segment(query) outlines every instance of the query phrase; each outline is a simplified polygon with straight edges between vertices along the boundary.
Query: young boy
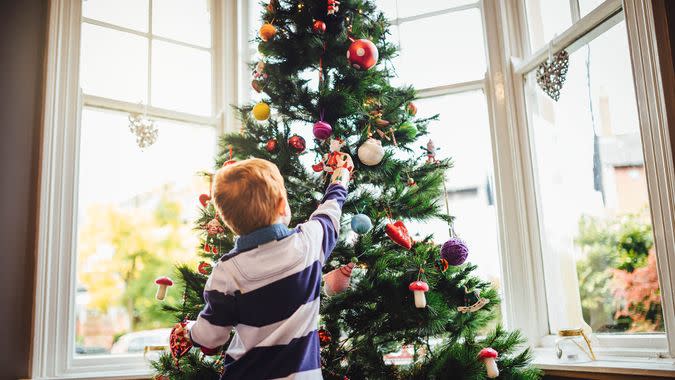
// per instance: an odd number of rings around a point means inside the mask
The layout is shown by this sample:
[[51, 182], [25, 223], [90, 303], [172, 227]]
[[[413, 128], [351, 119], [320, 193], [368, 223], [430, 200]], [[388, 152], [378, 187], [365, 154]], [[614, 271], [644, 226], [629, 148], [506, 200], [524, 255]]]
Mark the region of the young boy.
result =
[[236, 332], [227, 350], [224, 363], [225, 369], [222, 379], [321, 379], [320, 351], [317, 330], [322, 267], [338, 241], [341, 209], [346, 197], [350, 172], [346, 169], [336, 170], [320, 205], [307, 222], [292, 229], [287, 228], [291, 215], [283, 179], [276, 165], [261, 159], [250, 159], [226, 166], [216, 173], [213, 189], [215, 205], [226, 225], [239, 236], [232, 251], [222, 257], [214, 268], [204, 290], [206, 304], [196, 321], [189, 326], [191, 341], [209, 355], [228, 340], [232, 329]]

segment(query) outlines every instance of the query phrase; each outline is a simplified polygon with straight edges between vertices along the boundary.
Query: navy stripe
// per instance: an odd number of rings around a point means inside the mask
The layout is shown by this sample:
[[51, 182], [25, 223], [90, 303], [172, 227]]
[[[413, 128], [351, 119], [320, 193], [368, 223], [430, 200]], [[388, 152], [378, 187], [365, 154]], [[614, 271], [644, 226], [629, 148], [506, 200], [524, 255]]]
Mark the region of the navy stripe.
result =
[[320, 295], [321, 275], [321, 264], [318, 260], [301, 271], [249, 292], [230, 295], [214, 290], [205, 291], [204, 294], [207, 304], [200, 315], [214, 325], [223, 326], [234, 326], [238, 323], [256, 327], [264, 326], [287, 319], [301, 306], [316, 299]]
[[303, 337], [291, 340], [289, 344], [263, 347], [256, 347], [247, 352], [240, 359], [235, 360], [228, 355], [224, 361], [225, 369], [221, 379], [245, 379], [250, 380], [279, 378], [286, 377], [294, 373], [320, 368], [320, 349], [317, 331], [316, 330]]
[[337, 244], [339, 234], [335, 227], [335, 226], [330, 217], [324, 214], [319, 214], [312, 217], [312, 220], [316, 220], [321, 224], [323, 231], [322, 246], [324, 257], [324, 259], [329, 259], [328, 258]]
[[340, 184], [335, 183], [328, 186], [325, 193], [321, 203], [331, 200], [336, 200], [340, 207], [342, 207], [346, 199], [348, 191], [344, 186]]

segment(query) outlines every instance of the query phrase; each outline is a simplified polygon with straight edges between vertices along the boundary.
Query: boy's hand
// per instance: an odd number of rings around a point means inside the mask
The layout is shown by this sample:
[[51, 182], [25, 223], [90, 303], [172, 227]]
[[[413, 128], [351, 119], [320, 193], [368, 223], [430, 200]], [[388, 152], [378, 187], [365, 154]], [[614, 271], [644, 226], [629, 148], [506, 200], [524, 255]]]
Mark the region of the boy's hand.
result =
[[331, 183], [338, 183], [342, 185], [346, 188], [348, 188], [350, 180], [351, 174], [350, 170], [346, 168], [337, 168], [332, 174]]

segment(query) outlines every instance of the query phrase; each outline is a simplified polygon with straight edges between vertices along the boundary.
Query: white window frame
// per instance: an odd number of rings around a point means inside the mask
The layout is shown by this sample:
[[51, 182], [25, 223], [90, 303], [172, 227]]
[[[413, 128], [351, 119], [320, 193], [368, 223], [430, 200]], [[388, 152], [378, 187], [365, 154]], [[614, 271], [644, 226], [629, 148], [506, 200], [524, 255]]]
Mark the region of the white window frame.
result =
[[[531, 133], [525, 101], [524, 76], [548, 57], [548, 45], [533, 53], [529, 51], [526, 16], [523, 0], [508, 0], [496, 1], [484, 0], [486, 11], [490, 53], [491, 97], [493, 108], [493, 141], [495, 152], [496, 199], [500, 212], [502, 248], [502, 266], [505, 291], [505, 317], [508, 327], [521, 329], [531, 345], [551, 354], [555, 338], [550, 332], [543, 266], [543, 256], [539, 224], [540, 222], [530, 140]], [[649, 335], [598, 335], [600, 346], [596, 350], [602, 359], [609, 356], [654, 358], [673, 357], [675, 353], [675, 322], [673, 291], [675, 287], [675, 262], [672, 258], [675, 253], [675, 190], [672, 185], [675, 180], [662, 85], [659, 69], [651, 1], [608, 0], [580, 19], [577, 0], [570, 0], [573, 25], [552, 40], [554, 50], [564, 47], [574, 51], [620, 20], [615, 14], [622, 9], [625, 15], [635, 85], [652, 217], [666, 333]], [[639, 368], [672, 369], [672, 365], [652, 362], [635, 366]], [[566, 369], [587, 370], [585, 366]], [[544, 368], [556, 368], [565, 366], [544, 366]]]
[[[149, 376], [150, 370], [142, 359], [129, 357], [74, 357], [75, 233], [77, 202], [77, 172], [80, 110], [83, 105], [141, 110], [141, 106], [82, 95], [79, 89], [79, 48], [81, 21], [80, 1], [54, 0], [50, 3], [45, 95], [43, 146], [40, 178], [39, 223], [32, 365], [32, 379], [93, 378], [136, 378]], [[426, 98], [483, 89], [487, 99], [491, 133], [504, 300], [501, 306], [507, 328], [522, 330], [532, 346], [550, 350], [551, 341], [544, 281], [537, 206], [522, 74], [539, 62], [548, 52], [540, 51], [528, 56], [529, 49], [523, 0], [483, 0], [467, 8], [480, 7], [486, 44], [488, 69], [484, 79], [418, 90], [419, 97]], [[554, 39], [554, 46], [566, 46], [602, 19], [623, 5], [628, 33], [649, 190], [666, 333], [652, 340], [629, 336], [611, 338], [603, 343], [622, 348], [614, 353], [624, 355], [652, 355], [662, 351], [670, 357], [675, 356], [675, 215], [675, 178], [657, 50], [652, 1], [608, 0], [583, 18], [579, 18], [577, 0], [570, 0], [574, 25]], [[213, 33], [214, 115], [207, 118], [149, 107], [148, 112], [152, 116], [199, 123], [216, 124], [219, 132], [239, 129], [236, 113], [229, 105], [248, 100], [249, 50], [247, 15], [249, 0], [212, 0]], [[440, 12], [460, 11], [464, 7], [454, 7]], [[586, 369], [567, 367], [570, 371]]]
[[[150, 377], [151, 369], [141, 355], [108, 355], [76, 356], [74, 348], [75, 338], [76, 218], [78, 194], [78, 165], [81, 109], [86, 106], [133, 112], [144, 112], [144, 106], [90, 95], [83, 95], [79, 87], [80, 30], [82, 22], [81, 1], [55, 0], [50, 2], [46, 69], [44, 117], [40, 179], [38, 250], [32, 359], [32, 379], [94, 378], [129, 378]], [[241, 0], [233, 1], [211, 0], [212, 34], [212, 87], [213, 104], [211, 116], [201, 116], [154, 107], [147, 107], [147, 114], [153, 117], [214, 126], [218, 133], [238, 129], [235, 112], [229, 105], [239, 102], [239, 68], [238, 52], [242, 44], [238, 21], [241, 14]], [[106, 24], [109, 28], [128, 31], [124, 28]], [[90, 23], [103, 24], [95, 20], [85, 20]], [[131, 31], [135, 34], [151, 34]]]

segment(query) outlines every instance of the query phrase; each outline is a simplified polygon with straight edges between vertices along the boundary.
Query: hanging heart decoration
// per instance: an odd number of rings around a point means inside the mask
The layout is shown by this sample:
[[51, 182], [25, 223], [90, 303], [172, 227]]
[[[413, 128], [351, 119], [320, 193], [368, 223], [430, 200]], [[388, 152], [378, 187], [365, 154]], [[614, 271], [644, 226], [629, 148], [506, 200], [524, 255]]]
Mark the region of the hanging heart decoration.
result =
[[170, 350], [175, 363], [178, 367], [179, 359], [187, 353], [192, 347], [192, 343], [189, 337], [189, 332], [187, 328], [187, 321], [183, 321], [176, 324], [171, 331], [170, 336]]
[[536, 77], [537, 83], [545, 93], [555, 101], [558, 101], [560, 96], [560, 92], [565, 81], [569, 65], [569, 55], [565, 50], [561, 50], [551, 58], [539, 65], [536, 71]]
[[199, 197], [199, 201], [203, 207], [207, 207], [208, 204], [211, 199], [211, 197], [207, 194], [201, 194]]
[[409, 250], [411, 249], [412, 245], [412, 240], [409, 235], [407, 227], [400, 220], [393, 223], [388, 223], [385, 228], [385, 232], [390, 239], [397, 244]]

